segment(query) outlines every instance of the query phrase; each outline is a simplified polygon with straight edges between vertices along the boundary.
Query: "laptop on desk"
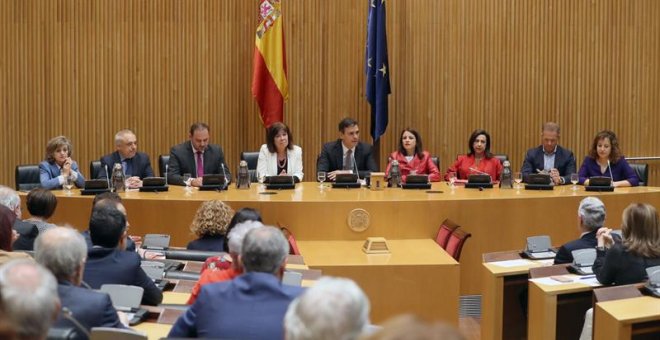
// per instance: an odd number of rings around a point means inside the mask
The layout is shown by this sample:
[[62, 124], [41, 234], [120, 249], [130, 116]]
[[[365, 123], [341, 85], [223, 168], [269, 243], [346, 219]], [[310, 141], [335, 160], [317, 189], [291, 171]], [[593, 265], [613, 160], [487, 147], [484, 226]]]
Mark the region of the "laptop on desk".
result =
[[265, 181], [266, 185], [266, 189], [272, 190], [275, 189], [295, 189], [295, 180], [294, 176], [284, 175], [278, 175], [276, 176], [268, 176]]
[[402, 188], [405, 189], [429, 189], [431, 188], [431, 184], [428, 179], [428, 175], [408, 175], [404, 184], [402, 184]]
[[143, 321], [148, 316], [148, 311], [144, 309], [140, 308], [141, 301], [144, 290], [142, 287], [116, 284], [105, 284], [101, 286], [100, 291], [109, 294], [113, 305], [117, 311], [121, 311], [127, 314], [127, 318], [129, 319], [129, 325], [133, 326]]
[[555, 251], [551, 245], [551, 240], [549, 236], [545, 235], [539, 236], [533, 236], [527, 238], [527, 243], [525, 251], [524, 250], [523, 255], [529, 258], [534, 260], [553, 259], [556, 255]]
[[586, 249], [581, 249], [572, 251], [572, 255], [574, 259], [573, 263], [568, 266], [568, 270], [576, 274], [581, 275], [589, 275], [593, 274], [593, 265], [597, 256], [595, 248], [588, 248]]
[[227, 185], [226, 178], [224, 174], [207, 174], [202, 177], [202, 184], [199, 188], [199, 190], [204, 191], [223, 190], [227, 190]]
[[358, 175], [351, 173], [337, 173], [335, 179], [335, 181], [332, 185], [333, 188], [360, 188], [361, 186]]
[[554, 185], [552, 184], [552, 180], [549, 174], [538, 173], [536, 174], [531, 174], [527, 176], [525, 186], [525, 190], [554, 190]]
[[153, 261], [141, 261], [141, 267], [148, 277], [152, 279], [157, 288], [162, 291], [167, 287], [170, 282], [162, 278], [165, 276], [165, 263], [161, 262]]
[[465, 188], [493, 188], [493, 185], [491, 181], [491, 177], [489, 175], [485, 174], [473, 174], [468, 176], [468, 181], [465, 185]]
[[586, 191], [614, 191], [614, 187], [612, 185], [612, 178], [605, 176], [594, 176], [589, 178], [589, 185], [584, 187]]
[[646, 268], [647, 275], [648, 277], [648, 281], [645, 286], [646, 290], [656, 297], [660, 297], [660, 265], [657, 266]]

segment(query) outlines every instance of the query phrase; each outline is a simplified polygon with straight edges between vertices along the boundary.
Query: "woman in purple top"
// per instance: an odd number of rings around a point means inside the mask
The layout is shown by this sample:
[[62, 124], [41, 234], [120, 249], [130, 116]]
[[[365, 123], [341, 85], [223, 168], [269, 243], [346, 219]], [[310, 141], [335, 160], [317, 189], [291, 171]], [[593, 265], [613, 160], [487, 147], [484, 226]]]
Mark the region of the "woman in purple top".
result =
[[603, 176], [612, 178], [612, 185], [616, 187], [637, 186], [639, 183], [639, 179], [632, 168], [629, 165], [620, 151], [616, 135], [611, 131], [605, 130], [598, 133], [594, 139], [589, 154], [584, 160], [579, 171], [579, 183], [584, 184], [585, 186], [589, 185], [589, 178], [595, 176]]

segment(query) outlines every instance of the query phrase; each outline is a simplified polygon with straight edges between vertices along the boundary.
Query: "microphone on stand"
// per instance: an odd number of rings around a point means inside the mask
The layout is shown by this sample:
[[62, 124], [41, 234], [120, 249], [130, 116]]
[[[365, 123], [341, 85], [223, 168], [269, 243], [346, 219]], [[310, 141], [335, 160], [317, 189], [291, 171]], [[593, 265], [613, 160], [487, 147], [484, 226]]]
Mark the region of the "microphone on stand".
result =
[[225, 169], [224, 163], [221, 163], [221, 167], [224, 179], [225, 179], [225, 186], [224, 184], [223, 189], [226, 189], [228, 187], [229, 179], [228, 179], [226, 174]]
[[[351, 155], [353, 163], [353, 167], [355, 168], [356, 173], [358, 177], [358, 182], [360, 179], [359, 171], [355, 157], [355, 152], [352, 152]], [[357, 145], [356, 148], [357, 150]]]
[[90, 332], [74, 317], [72, 312], [69, 308], [65, 307], [62, 307], [61, 312], [62, 310], [62, 317], [73, 323], [76, 328], [83, 333], [86, 337], [90, 338]]
[[165, 178], [165, 185], [168, 185], [168, 164], [165, 164], [165, 174], [164, 172]]
[[492, 183], [492, 178], [489, 173], [484, 172], [477, 169], [478, 168], [471, 167], [468, 169], [472, 172], [474, 172], [481, 175], [486, 175], [490, 177]]
[[104, 164], [105, 171], [106, 173], [106, 177], [107, 187], [110, 188], [110, 174], [108, 173], [108, 169], [107, 164]]
[[611, 181], [611, 182], [610, 186], [614, 186], [614, 182], [612, 174], [612, 170], [610, 165], [610, 161], [608, 158], [608, 167], [610, 175]]

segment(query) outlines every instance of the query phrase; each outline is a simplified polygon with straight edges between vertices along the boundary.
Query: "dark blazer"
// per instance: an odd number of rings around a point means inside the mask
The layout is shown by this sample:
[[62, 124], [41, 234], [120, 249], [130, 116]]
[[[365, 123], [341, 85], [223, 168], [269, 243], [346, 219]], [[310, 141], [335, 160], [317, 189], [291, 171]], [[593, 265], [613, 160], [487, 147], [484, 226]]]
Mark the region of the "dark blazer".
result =
[[[565, 184], [570, 184], [570, 176], [572, 173], [576, 173], [576, 162], [575, 157], [572, 151], [561, 147], [562, 146], [557, 145], [556, 149], [554, 166], [559, 172], [563, 179]], [[543, 147], [542, 145], [528, 150], [525, 157], [521, 170], [525, 183], [527, 180], [527, 176], [531, 174], [537, 173], [537, 169], [544, 170], [544, 158]]]
[[554, 260], [554, 264], [572, 263], [573, 261], [572, 251], [581, 249], [594, 248], [597, 246], [597, 240], [596, 236], [597, 230], [595, 230], [583, 235], [580, 239], [574, 240], [567, 243], [561, 246], [558, 250], [556, 256]]
[[[39, 164], [40, 174], [40, 182], [42, 187], [46, 189], [62, 189], [62, 185], [60, 185], [58, 177], [61, 175], [61, 170], [55, 162], [51, 163], [47, 161], [43, 161]], [[85, 178], [79, 170], [77, 163], [74, 161], [71, 166], [71, 170], [77, 172], [77, 178], [74, 184], [76, 187], [80, 188], [84, 187]]]
[[[94, 327], [126, 328], [120, 323], [117, 312], [113, 306], [109, 295], [104, 293], [81, 287], [75, 286], [69, 282], [61, 280], [58, 284], [58, 293], [62, 307], [66, 307], [72, 312], [72, 316], [89, 331]], [[72, 322], [64, 318], [60, 313], [53, 327], [70, 328], [78, 329]], [[88, 339], [80, 331], [75, 339]]]
[[639, 283], [648, 278], [646, 268], [660, 265], [660, 258], [650, 259], [639, 257], [629, 252], [622, 244], [616, 243], [611, 248], [606, 251], [598, 250], [596, 259], [593, 266], [593, 270], [599, 282], [606, 285], [610, 284], [621, 285]]
[[[153, 177], [154, 175], [148, 155], [138, 151], [134, 157], [127, 161], [131, 163], [132, 172], [130, 176], [137, 176], [141, 179], [147, 177]], [[105, 167], [107, 164], [108, 171], [111, 173], [115, 163], [121, 164], [121, 157], [118, 151], [112, 153], [104, 156], [100, 159], [101, 165], [101, 170], [98, 175], [97, 179], [107, 179]]]
[[39, 233], [38, 229], [36, 225], [32, 223], [18, 219], [16, 219], [13, 225], [13, 229], [16, 230], [20, 237], [13, 243], [12, 248], [14, 250], [27, 250], [32, 251], [33, 249], [34, 242]]
[[223, 252], [226, 238], [224, 235], [216, 235], [212, 236], [204, 236], [193, 241], [189, 242], [186, 248], [189, 250], [210, 251]]
[[[343, 151], [341, 138], [334, 142], [325, 143], [322, 148], [321, 153], [317, 161], [317, 171], [331, 172], [337, 170], [341, 170], [343, 167]], [[363, 178], [367, 176], [372, 172], [378, 171], [378, 166], [373, 158], [371, 145], [361, 142], [359, 142], [354, 151], [355, 163], [358, 169], [360, 178]]]
[[[192, 178], [196, 178], [196, 161], [192, 146], [190, 141], [186, 141], [171, 148], [168, 166], [168, 172], [167, 179], [169, 184], [178, 185], [184, 185], [182, 175], [186, 173], [190, 173]], [[231, 175], [230, 168], [225, 161], [223, 150], [219, 145], [213, 144], [209, 144], [203, 155], [204, 165], [204, 174], [225, 174], [226, 178], [231, 182]], [[224, 172], [222, 167], [224, 164]]]
[[99, 289], [104, 284], [120, 284], [138, 286], [144, 288], [144, 294], [142, 298], [142, 304], [149, 305], [157, 305], [161, 303], [163, 296], [161, 291], [157, 288], [152, 280], [145, 273], [140, 266], [141, 262], [139, 255], [135, 252], [121, 251], [116, 248], [93, 248], [88, 251], [88, 258], [84, 269], [83, 280], [85, 282], [94, 289]]
[[271, 274], [251, 272], [241, 275], [232, 280], [204, 285], [196, 301], [176, 322], [169, 333], [169, 337], [190, 337], [236, 339], [282, 339], [284, 334], [283, 325], [283, 318], [291, 301], [303, 292], [303, 288], [283, 285], [277, 277]]

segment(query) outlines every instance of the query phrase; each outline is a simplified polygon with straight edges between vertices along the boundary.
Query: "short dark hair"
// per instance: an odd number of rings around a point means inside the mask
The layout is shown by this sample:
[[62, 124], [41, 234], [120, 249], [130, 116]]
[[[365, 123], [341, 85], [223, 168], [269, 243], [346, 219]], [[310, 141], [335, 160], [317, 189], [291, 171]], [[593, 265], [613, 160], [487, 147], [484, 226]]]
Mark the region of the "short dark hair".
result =
[[97, 205], [100, 202], [106, 200], [112, 201], [118, 203], [122, 203], [122, 198], [115, 192], [105, 192], [95, 196], [93, 202], [93, 207]]
[[481, 129], [477, 129], [472, 132], [468, 144], [470, 152], [469, 151], [468, 155], [474, 155], [474, 147], [473, 145], [476, 139], [479, 135], [483, 135], [486, 137], [485, 158], [489, 158], [493, 157], [493, 155], [490, 151], [491, 145], [491, 140], [490, 136], [486, 130]]
[[293, 148], [293, 137], [290, 130], [288, 126], [281, 122], [276, 122], [271, 125], [267, 130], [266, 138], [266, 142], [268, 149], [271, 153], [275, 153], [277, 151], [275, 146], [274, 139], [276, 135], [282, 131], [286, 132], [288, 138], [288, 142], [287, 149], [292, 150]]
[[358, 125], [358, 121], [351, 118], [347, 117], [341, 120], [338, 125], [338, 130], [343, 133], [346, 128]]
[[[247, 208], [242, 208], [235, 213], [227, 227], [226, 235], [228, 235], [235, 226], [240, 223], [247, 221], [256, 221], [263, 222], [260, 214], [258, 210], [252, 208], [246, 207]], [[228, 252], [229, 250], [228, 242], [228, 238], [226, 238], [224, 244], [224, 250]]]
[[410, 128], [406, 128], [401, 132], [399, 140], [399, 151], [402, 155], [406, 156], [407, 154], [402, 142], [403, 134], [406, 132], [413, 134], [416, 140], [415, 153], [415, 155], [420, 159], [424, 158], [423, 157], [423, 149], [421, 137], [419, 133], [417, 131]]
[[53, 193], [49, 190], [41, 188], [35, 188], [30, 191], [27, 196], [26, 202], [27, 208], [30, 214], [34, 216], [40, 217], [46, 219], [50, 218], [53, 214], [56, 208], [57, 204], [57, 199]]
[[611, 149], [609, 159], [612, 163], [618, 162], [621, 157], [621, 152], [619, 146], [618, 140], [614, 132], [609, 130], [603, 130], [598, 133], [593, 140], [589, 154], [590, 157], [597, 160], [598, 158], [597, 146], [599, 141], [603, 139], [608, 138], [611, 145]]
[[113, 248], [117, 246], [126, 228], [126, 216], [114, 206], [99, 205], [93, 209], [92, 215], [90, 219], [89, 227], [92, 244], [95, 245], [107, 248]]
[[208, 130], [210, 133], [210, 130], [209, 125], [203, 122], [196, 122], [192, 124], [189, 131], [190, 135], [193, 135], [195, 131], [200, 130]]

